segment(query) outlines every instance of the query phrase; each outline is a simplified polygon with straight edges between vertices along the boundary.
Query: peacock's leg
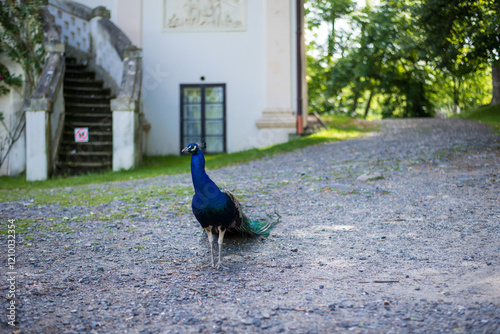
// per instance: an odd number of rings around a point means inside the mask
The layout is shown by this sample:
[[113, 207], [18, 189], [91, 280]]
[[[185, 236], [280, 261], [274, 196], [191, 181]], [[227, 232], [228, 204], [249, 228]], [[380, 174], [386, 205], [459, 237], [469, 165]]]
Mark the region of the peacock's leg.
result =
[[207, 234], [209, 243], [210, 244], [211, 258], [212, 267], [215, 267], [214, 257], [213, 250], [213, 241], [212, 226], [209, 226], [205, 228], [205, 230]]
[[217, 269], [219, 269], [220, 268], [222, 263], [221, 259], [221, 255], [223, 240], [225, 232], [226, 231], [222, 229], [220, 225], [218, 228], [219, 234], [218, 242], [219, 250], [218, 260]]

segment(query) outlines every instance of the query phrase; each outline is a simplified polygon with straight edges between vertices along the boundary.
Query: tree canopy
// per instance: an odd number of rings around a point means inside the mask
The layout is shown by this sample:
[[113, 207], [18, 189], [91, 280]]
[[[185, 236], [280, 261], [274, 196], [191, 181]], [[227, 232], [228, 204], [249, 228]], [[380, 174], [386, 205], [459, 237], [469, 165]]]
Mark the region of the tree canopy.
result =
[[[308, 29], [314, 32], [323, 24], [330, 28], [326, 43], [312, 39], [308, 45], [308, 79], [310, 108], [315, 111], [366, 117], [369, 112], [384, 117], [418, 117], [433, 116], [436, 109], [447, 109], [457, 111], [461, 108], [468, 108], [487, 103], [492, 95], [490, 74], [498, 61], [499, 45], [499, 1], [421, 0], [380, 1], [376, 6], [368, 0], [365, 7], [356, 7], [351, 0], [309, 0], [306, 4]], [[333, 27], [340, 18], [352, 28], [350, 32], [336, 31]]]

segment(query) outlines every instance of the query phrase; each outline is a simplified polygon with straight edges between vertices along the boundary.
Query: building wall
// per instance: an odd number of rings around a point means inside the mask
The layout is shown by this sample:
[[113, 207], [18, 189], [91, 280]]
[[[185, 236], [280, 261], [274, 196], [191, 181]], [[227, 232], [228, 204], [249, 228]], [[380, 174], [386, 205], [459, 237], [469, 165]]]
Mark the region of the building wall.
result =
[[255, 124], [266, 104], [266, 90], [265, 1], [261, 0], [246, 0], [246, 27], [245, 31], [207, 32], [165, 32], [163, 28], [163, 0], [149, 0], [143, 2], [143, 106], [146, 118], [152, 125], [147, 138], [147, 155], [179, 154], [180, 138], [180, 84], [217, 83], [226, 83], [227, 150], [230, 152], [249, 147], [249, 142], [258, 135], [258, 130]]
[[142, 0], [120, 0], [120, 6], [118, 7], [118, 11], [116, 15], [116, 20], [115, 24], [119, 27], [123, 26], [124, 28], [122, 30], [127, 36], [133, 44], [142, 49], [142, 27], [141, 23], [137, 18], [142, 16]]
[[[170, 0], [89, 0], [84, 2], [88, 7], [105, 6], [111, 11], [111, 19], [137, 45], [143, 48], [143, 77], [142, 104], [146, 119], [152, 125], [145, 139], [146, 154], [153, 155], [179, 154], [180, 140], [180, 84], [199, 84], [226, 83], [226, 131], [228, 152], [263, 146], [287, 140], [288, 134], [295, 131], [289, 120], [295, 116], [263, 117], [263, 112], [285, 112], [292, 116], [297, 109], [295, 18], [296, 0], [238, 0], [245, 3], [245, 29], [236, 29], [232, 31], [215, 31], [211, 28], [204, 31], [197, 29], [180, 31], [165, 29], [165, 4], [169, 1], [169, 5], [176, 4]], [[256, 121], [271, 123], [284, 117], [288, 125], [259, 129]], [[190, 0], [175, 0], [180, 11]], [[193, 1], [198, 7], [207, 4], [208, 0]]]
[[[5, 125], [10, 128], [11, 133], [19, 123], [24, 108], [23, 93], [24, 87], [19, 87], [21, 88], [12, 89], [7, 94], [0, 96], [0, 110], [3, 114]], [[11, 149], [9, 154], [0, 169], [0, 175], [17, 175], [25, 171], [26, 167], [26, 153], [25, 134], [23, 130], [21, 137], [16, 141]], [[7, 68], [11, 74], [22, 74], [24, 73], [20, 65], [11, 61], [8, 57], [3, 54], [0, 54], [0, 63], [7, 67]], [[4, 125], [0, 123], [0, 145], [2, 146], [0, 149], [2, 156], [7, 148], [6, 142], [8, 137], [8, 133]]]

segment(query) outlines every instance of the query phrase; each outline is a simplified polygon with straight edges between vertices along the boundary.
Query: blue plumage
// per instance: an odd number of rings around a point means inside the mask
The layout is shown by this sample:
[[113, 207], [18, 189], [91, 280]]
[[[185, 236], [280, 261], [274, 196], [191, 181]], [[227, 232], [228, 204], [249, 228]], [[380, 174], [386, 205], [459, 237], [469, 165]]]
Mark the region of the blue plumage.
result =
[[224, 235], [227, 230], [231, 230], [240, 231], [251, 236], [267, 236], [269, 232], [279, 221], [279, 219], [272, 222], [268, 222], [250, 221], [242, 211], [241, 205], [232, 193], [227, 190], [220, 190], [218, 186], [209, 178], [205, 171], [205, 159], [199, 144], [191, 143], [181, 151], [191, 153], [191, 174], [195, 193], [193, 197], [192, 206], [193, 213], [200, 224], [206, 231], [210, 244], [212, 264], [215, 268], [212, 243], [213, 243], [213, 232], [218, 233], [219, 254], [217, 268], [221, 266], [221, 251]]

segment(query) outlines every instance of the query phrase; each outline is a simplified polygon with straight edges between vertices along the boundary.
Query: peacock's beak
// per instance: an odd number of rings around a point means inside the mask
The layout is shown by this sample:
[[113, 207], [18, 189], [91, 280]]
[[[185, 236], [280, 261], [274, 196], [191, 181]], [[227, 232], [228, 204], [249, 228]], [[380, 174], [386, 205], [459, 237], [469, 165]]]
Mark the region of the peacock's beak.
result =
[[188, 151], [188, 147], [186, 147], [182, 149], [181, 153], [184, 153]]

